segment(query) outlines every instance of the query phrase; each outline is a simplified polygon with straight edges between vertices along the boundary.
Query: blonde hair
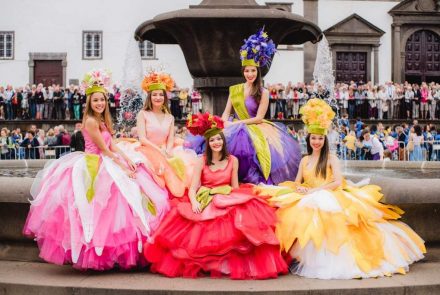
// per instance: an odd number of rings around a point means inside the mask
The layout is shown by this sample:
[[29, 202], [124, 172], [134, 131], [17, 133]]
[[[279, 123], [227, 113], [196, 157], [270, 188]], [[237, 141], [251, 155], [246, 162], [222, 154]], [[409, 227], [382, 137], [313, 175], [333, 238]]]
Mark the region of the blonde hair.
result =
[[[104, 123], [108, 131], [113, 135], [114, 133], [113, 125], [110, 112], [108, 101], [108, 97], [106, 93], [102, 93], [104, 97], [106, 102], [104, 111], [102, 115], [103, 120], [104, 118]], [[86, 104], [82, 123], [84, 127], [87, 119], [89, 117], [95, 118], [99, 123], [101, 122], [101, 118], [97, 117], [91, 107], [91, 97], [98, 92], [94, 92], [87, 96], [86, 100]], [[101, 124], [99, 124], [100, 126], [100, 130], [101, 128]]]
[[[143, 108], [144, 111], [153, 111], [153, 109], [151, 97], [152, 91], [148, 92], [147, 93], [147, 98], [145, 101]], [[171, 112], [168, 106], [168, 99], [167, 92], [164, 90], [162, 90], [164, 95], [164, 100], [163, 104], [161, 108], [162, 112], [165, 113], [171, 114]]]

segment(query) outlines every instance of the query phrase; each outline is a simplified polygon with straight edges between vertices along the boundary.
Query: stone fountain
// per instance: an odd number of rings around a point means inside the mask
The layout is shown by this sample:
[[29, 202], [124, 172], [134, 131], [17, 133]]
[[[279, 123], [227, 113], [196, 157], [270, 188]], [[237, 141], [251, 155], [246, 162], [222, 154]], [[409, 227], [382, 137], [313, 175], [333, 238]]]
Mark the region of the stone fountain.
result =
[[[244, 39], [264, 26], [269, 35], [277, 45], [289, 45], [302, 44], [309, 41], [316, 43], [322, 38], [322, 32], [318, 26], [299, 15], [266, 6], [259, 5], [253, 0], [203, 0], [199, 5], [191, 6], [187, 9], [178, 10], [161, 14], [143, 23], [136, 29], [135, 38], [140, 41], [148, 40], [156, 44], [179, 44], [182, 50], [190, 72], [194, 80], [194, 87], [202, 92], [205, 109], [220, 115], [225, 105], [228, 93], [228, 87], [242, 81], [239, 51]], [[262, 71], [265, 75], [269, 69]]]

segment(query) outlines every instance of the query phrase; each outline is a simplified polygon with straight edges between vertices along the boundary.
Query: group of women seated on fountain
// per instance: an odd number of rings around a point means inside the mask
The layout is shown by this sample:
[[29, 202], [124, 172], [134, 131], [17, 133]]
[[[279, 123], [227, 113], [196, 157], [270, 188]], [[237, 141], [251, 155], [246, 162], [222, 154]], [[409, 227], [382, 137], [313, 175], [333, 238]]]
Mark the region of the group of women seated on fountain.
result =
[[207, 113], [188, 117], [187, 127], [192, 135], [185, 138], [183, 143], [174, 137], [174, 120], [167, 107], [167, 92], [175, 83], [168, 74], [152, 72], [141, 83], [148, 95], [144, 107], [137, 115], [137, 140], [114, 141], [106, 88], [110, 75], [101, 71], [88, 72], [83, 84], [86, 89], [87, 100], [83, 124], [86, 151], [71, 153], [47, 165], [37, 176], [31, 191], [33, 198], [24, 230], [25, 235], [34, 237], [40, 249], [40, 257], [53, 264], [71, 264], [79, 270], [105, 270], [117, 267], [123, 270], [148, 266], [150, 271], [172, 277], [226, 276], [235, 279], [261, 279], [274, 278], [289, 271], [310, 278], [343, 279], [385, 276], [408, 271], [409, 264], [422, 258], [425, 251], [423, 240], [405, 224], [397, 220], [403, 212], [397, 207], [380, 203], [381, 195], [379, 187], [372, 185], [357, 187], [343, 180], [337, 158], [330, 154], [326, 133], [335, 114], [323, 99], [311, 99], [300, 111], [308, 130], [307, 145], [308, 155], [302, 159], [298, 144], [286, 131], [284, 127], [264, 120], [269, 101], [268, 91], [261, 87], [261, 68], [268, 63], [276, 48], [262, 29], [246, 41], [241, 50], [244, 83], [231, 86], [225, 110], [221, 118]]

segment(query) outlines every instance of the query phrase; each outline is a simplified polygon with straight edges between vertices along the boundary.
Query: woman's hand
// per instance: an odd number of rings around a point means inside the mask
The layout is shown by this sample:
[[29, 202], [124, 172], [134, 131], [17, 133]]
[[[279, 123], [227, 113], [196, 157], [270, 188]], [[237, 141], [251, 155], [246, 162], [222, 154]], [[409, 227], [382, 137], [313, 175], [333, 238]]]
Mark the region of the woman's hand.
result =
[[124, 172], [128, 175], [129, 178], [136, 179], [136, 172], [126, 168], [124, 168]]
[[225, 121], [224, 124], [225, 128], [229, 126], [231, 126], [235, 124], [234, 122], [229, 121]]
[[318, 190], [315, 188], [313, 189], [308, 189], [308, 192], [307, 190], [306, 194], [310, 194], [315, 192]]
[[191, 200], [192, 211], [197, 214], [201, 213], [202, 212], [201, 205], [197, 200]]
[[306, 194], [310, 191], [309, 188], [302, 186], [298, 186], [296, 189], [297, 192], [301, 194]]
[[129, 168], [129, 170], [133, 171], [134, 172], [136, 171], [137, 167], [137, 165], [130, 159], [126, 159], [127, 164]]
[[168, 149], [168, 148], [163, 152], [165, 152], [165, 156], [168, 158], [169, 158], [173, 157], [173, 153], [172, 149]]

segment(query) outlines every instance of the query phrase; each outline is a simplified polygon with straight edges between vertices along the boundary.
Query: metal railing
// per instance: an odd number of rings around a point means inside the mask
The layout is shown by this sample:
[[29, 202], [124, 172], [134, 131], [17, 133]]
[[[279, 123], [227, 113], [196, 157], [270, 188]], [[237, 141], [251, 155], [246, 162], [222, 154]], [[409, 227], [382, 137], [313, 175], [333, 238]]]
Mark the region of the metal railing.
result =
[[63, 155], [71, 152], [70, 146], [39, 146], [37, 147], [10, 147], [6, 149], [0, 148], [0, 160], [11, 160], [32, 159], [57, 159]]
[[[415, 147], [414, 151], [409, 150], [407, 142], [401, 142], [395, 141], [392, 146], [384, 147], [384, 150], [387, 149], [391, 152], [390, 160], [401, 161], [440, 161], [440, 141], [436, 140], [423, 143], [420, 147]], [[36, 147], [16, 147], [4, 149], [0, 148], [0, 160], [40, 159], [57, 159], [63, 155], [72, 152], [70, 146], [40, 146]], [[340, 160], [369, 160], [369, 155], [366, 149], [356, 145], [354, 150], [348, 148], [345, 143], [340, 142], [335, 144], [330, 148], [331, 152], [336, 154]], [[302, 155], [307, 154], [307, 147], [305, 142], [300, 142], [300, 147]]]
[[[435, 141], [425, 141], [424, 143], [410, 151], [408, 147], [408, 142], [395, 141], [392, 145], [384, 146], [384, 150], [387, 150], [391, 152], [390, 160], [399, 161], [440, 161], [440, 139]], [[355, 145], [354, 150], [347, 147], [345, 143], [338, 142], [330, 148], [331, 152], [336, 154], [340, 160], [369, 160], [369, 154], [368, 149], [364, 149], [360, 146]], [[307, 153], [307, 147], [305, 142], [300, 143], [301, 151], [303, 155]]]

